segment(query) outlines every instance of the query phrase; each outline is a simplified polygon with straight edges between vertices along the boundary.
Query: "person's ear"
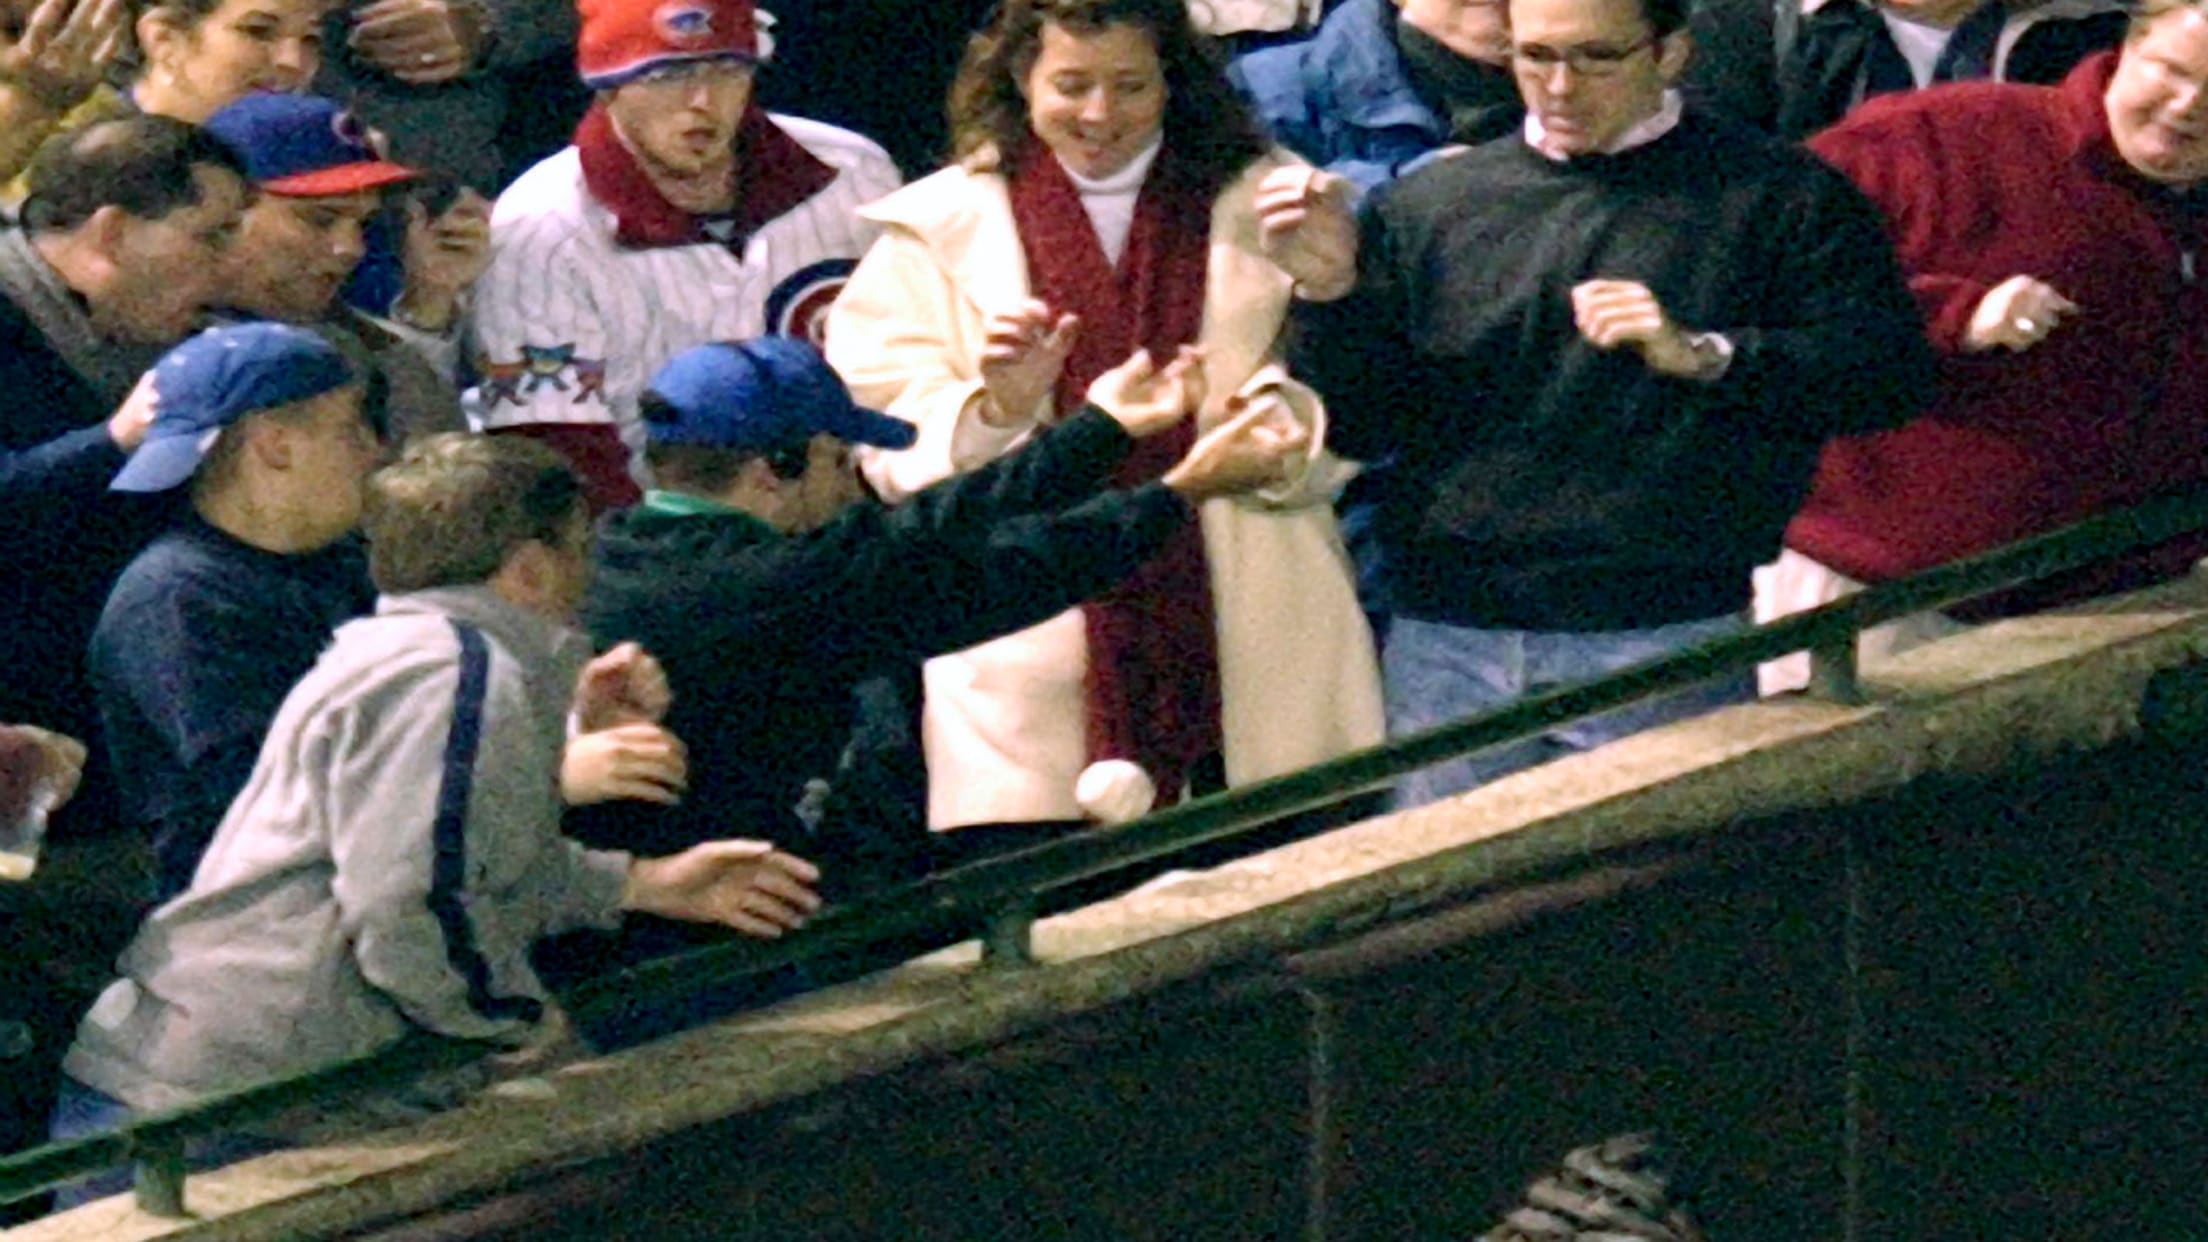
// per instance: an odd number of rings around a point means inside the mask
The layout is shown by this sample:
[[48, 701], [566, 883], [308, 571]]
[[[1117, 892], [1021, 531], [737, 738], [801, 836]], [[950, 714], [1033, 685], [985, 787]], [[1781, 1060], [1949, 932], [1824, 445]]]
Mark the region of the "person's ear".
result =
[[147, 9], [139, 15], [134, 24], [134, 34], [147, 66], [166, 67], [180, 49], [182, 43], [188, 36], [188, 26], [183, 14], [176, 8], [166, 5], [157, 5]]
[[127, 261], [127, 235], [132, 223], [132, 216], [123, 208], [114, 204], [106, 204], [97, 208], [87, 217], [80, 233], [88, 244], [87, 249], [98, 256], [102, 262], [111, 268], [122, 267]]
[[248, 416], [230, 426], [224, 433], [246, 436], [244, 450], [273, 470], [289, 470], [293, 461], [293, 444], [288, 427], [268, 419]]
[[1693, 55], [1693, 40], [1685, 27], [1659, 39], [1657, 46], [1658, 66], [1659, 74], [1667, 85], [1676, 83], [1682, 76]]

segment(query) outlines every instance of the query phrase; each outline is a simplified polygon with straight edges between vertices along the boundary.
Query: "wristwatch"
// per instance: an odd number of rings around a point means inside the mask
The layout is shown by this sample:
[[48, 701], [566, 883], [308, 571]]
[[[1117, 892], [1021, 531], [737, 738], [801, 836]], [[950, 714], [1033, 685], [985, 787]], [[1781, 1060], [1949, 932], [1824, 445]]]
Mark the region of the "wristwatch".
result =
[[1729, 338], [1718, 332], [1697, 332], [1687, 334], [1686, 342], [1696, 361], [1696, 369], [1692, 378], [1705, 383], [1719, 380], [1729, 369], [1735, 353], [1734, 346]]

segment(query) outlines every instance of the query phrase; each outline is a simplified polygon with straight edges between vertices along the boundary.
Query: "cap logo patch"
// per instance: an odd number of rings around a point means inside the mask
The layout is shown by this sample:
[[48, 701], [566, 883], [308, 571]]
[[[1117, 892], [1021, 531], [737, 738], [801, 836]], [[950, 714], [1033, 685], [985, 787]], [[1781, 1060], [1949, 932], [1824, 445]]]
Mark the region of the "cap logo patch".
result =
[[373, 143], [367, 126], [351, 110], [338, 110], [331, 115], [331, 125], [333, 133], [340, 142], [352, 147], [362, 149], [373, 149]]
[[663, 40], [672, 47], [684, 50], [700, 48], [710, 43], [715, 36], [713, 14], [710, 8], [701, 4], [677, 2], [663, 5], [653, 13], [654, 26]]

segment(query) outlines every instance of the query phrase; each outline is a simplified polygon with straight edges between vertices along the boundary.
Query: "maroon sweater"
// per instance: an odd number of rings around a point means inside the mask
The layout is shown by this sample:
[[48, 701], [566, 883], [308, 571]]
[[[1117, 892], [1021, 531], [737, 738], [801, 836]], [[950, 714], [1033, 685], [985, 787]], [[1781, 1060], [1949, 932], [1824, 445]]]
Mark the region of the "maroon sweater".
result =
[[[1812, 496], [1786, 531], [1787, 545], [1852, 577], [1873, 582], [1892, 579], [2208, 478], [2208, 283], [2193, 276], [2208, 228], [2208, 194], [2184, 199], [2135, 175], [2114, 150], [2102, 101], [2117, 59], [2108, 52], [2083, 61], [2060, 85], [1960, 84], [1875, 100], [1809, 142], [1882, 208], [1941, 363], [1939, 390], [1926, 414], [1898, 430], [1830, 442], [1824, 450]], [[2032, 350], [1965, 354], [1958, 343], [1979, 301], [1994, 285], [2018, 273], [2041, 279], [2078, 304], [2080, 310]], [[2135, 577], [2105, 575], [2066, 594], [2110, 587]], [[2161, 568], [2174, 568], [2192, 554], [2189, 548], [2168, 548]]]

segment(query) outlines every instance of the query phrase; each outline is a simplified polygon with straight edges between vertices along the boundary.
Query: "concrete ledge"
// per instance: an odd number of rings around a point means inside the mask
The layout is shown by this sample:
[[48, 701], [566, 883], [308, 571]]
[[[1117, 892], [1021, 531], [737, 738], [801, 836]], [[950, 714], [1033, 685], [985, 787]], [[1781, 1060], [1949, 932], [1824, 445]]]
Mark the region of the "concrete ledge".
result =
[[506, 1083], [432, 1121], [260, 1159], [189, 1179], [187, 1197], [199, 1220], [162, 1221], [117, 1198], [16, 1230], [25, 1242], [65, 1239], [298, 1239], [347, 1233], [412, 1214], [925, 1058], [951, 1056], [1198, 976], [1295, 952], [1407, 915], [1451, 906], [1484, 887], [1604, 849], [1723, 830], [1737, 821], [1882, 796], [1927, 773], [1990, 773], [2028, 756], [2098, 748], [2137, 731], [2145, 687], [2157, 672], [2199, 662], [2208, 650], [2208, 587], [2189, 581], [2079, 611], [2021, 619], [1976, 630], [1865, 671], [1875, 702], [1858, 708], [1776, 699], [1654, 731], [1499, 782], [1446, 804], [1373, 820], [1207, 872], [1169, 874], [1121, 898], [1043, 921], [1035, 938], [1042, 965], [1021, 971], [980, 971], [972, 944], [624, 1054]]

